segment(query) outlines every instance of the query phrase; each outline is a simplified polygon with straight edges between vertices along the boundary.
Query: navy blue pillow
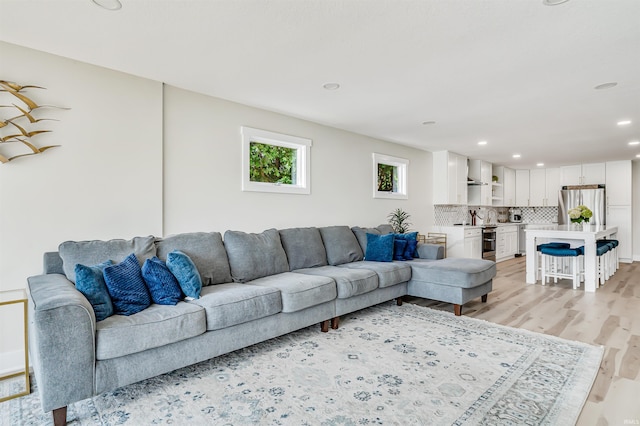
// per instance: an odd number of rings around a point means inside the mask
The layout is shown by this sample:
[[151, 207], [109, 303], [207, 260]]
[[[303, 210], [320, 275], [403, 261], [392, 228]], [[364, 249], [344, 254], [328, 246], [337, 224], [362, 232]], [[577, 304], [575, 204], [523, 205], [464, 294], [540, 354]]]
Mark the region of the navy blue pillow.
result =
[[142, 275], [150, 292], [151, 298], [154, 303], [162, 305], [175, 305], [184, 297], [178, 282], [175, 277], [170, 271], [164, 262], [155, 256], [145, 261], [141, 269]]
[[[399, 234], [394, 234], [395, 238], [398, 239], [404, 239], [408, 241], [416, 241], [416, 248], [417, 246], [417, 238], [418, 232], [409, 232], [411, 233]], [[419, 256], [414, 246], [414, 250], [411, 254], [412, 258], [418, 258]]]
[[188, 255], [178, 250], [174, 250], [167, 255], [167, 260], [166, 265], [171, 272], [176, 278], [184, 294], [188, 297], [194, 299], [199, 299], [202, 287], [202, 283], [200, 275], [195, 265]]
[[394, 239], [394, 249], [393, 260], [405, 260], [405, 252], [408, 241], [403, 239]]
[[371, 261], [390, 262], [393, 260], [394, 246], [394, 234], [379, 235], [366, 233], [367, 241], [367, 246], [364, 260]]
[[114, 263], [110, 259], [100, 264], [92, 266], [87, 266], [80, 264], [76, 264], [74, 269], [76, 277], [76, 281], [75, 285], [77, 290], [83, 294], [91, 304], [95, 313], [96, 321], [101, 321], [114, 314], [114, 308], [106, 286], [103, 274], [103, 270]]
[[139, 312], [147, 308], [151, 303], [151, 299], [149, 293], [142, 275], [139, 263], [134, 253], [128, 256], [119, 264], [106, 267], [104, 271], [105, 282], [115, 309], [116, 314], [128, 316]]
[[403, 256], [405, 260], [412, 260], [419, 257], [416, 252], [417, 244], [418, 244], [417, 240], [407, 240], [406, 239], [407, 243]]

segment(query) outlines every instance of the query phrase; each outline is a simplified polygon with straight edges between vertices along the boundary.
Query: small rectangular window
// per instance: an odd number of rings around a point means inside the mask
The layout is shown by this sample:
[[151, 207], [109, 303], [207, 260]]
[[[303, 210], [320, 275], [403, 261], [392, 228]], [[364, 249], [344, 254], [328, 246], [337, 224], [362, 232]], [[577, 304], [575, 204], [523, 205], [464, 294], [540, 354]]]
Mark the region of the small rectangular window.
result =
[[408, 199], [407, 185], [408, 165], [410, 161], [400, 158], [381, 154], [373, 153], [373, 160], [374, 198]]
[[310, 148], [313, 142], [308, 139], [261, 130], [242, 126], [243, 152], [243, 170], [242, 191], [274, 192], [296, 194], [310, 194]]

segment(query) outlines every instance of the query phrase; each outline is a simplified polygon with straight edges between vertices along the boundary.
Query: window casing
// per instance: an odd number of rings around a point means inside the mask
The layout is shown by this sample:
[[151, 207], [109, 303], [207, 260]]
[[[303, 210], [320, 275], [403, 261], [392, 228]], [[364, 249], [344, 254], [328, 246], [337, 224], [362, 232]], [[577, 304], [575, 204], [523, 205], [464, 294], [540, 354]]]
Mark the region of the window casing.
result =
[[373, 194], [374, 198], [400, 199], [408, 199], [407, 181], [409, 161], [405, 159], [377, 153], [373, 153]]

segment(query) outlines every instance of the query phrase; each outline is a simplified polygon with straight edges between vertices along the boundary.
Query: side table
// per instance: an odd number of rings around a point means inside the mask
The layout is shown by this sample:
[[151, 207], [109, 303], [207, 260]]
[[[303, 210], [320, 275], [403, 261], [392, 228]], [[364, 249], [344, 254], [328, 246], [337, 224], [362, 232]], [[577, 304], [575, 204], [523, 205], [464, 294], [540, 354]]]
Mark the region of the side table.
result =
[[17, 304], [23, 303], [24, 336], [24, 364], [25, 362], [24, 372], [20, 372], [0, 377], [0, 380], [3, 380], [24, 375], [25, 381], [25, 391], [15, 394], [0, 398], [0, 402], [30, 394], [29, 362], [28, 357], [28, 312], [26, 291], [23, 289], [17, 289], [19, 290], [0, 291], [0, 308], [6, 305]]

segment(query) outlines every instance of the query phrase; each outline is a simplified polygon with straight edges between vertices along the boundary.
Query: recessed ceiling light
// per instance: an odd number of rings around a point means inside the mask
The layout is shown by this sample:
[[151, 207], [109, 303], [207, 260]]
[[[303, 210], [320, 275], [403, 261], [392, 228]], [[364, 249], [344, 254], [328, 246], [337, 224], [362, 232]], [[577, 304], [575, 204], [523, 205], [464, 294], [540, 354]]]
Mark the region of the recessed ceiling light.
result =
[[422, 122], [422, 125], [431, 125], [436, 124], [436, 121], [426, 121]]
[[618, 121], [617, 124], [618, 126], [622, 126], [631, 124], [631, 120], [620, 120], [622, 121]]
[[536, 163], [537, 167], [543, 167], [544, 165], [544, 163], [537, 163], [537, 165]]
[[102, 8], [107, 10], [114, 11], [118, 10], [122, 8], [122, 3], [118, 0], [92, 0], [93, 3]]
[[324, 89], [329, 90], [336, 90], [340, 88], [340, 84], [336, 83], [325, 83], [323, 86]]
[[479, 140], [478, 145], [487, 145], [487, 141], [483, 140], [484, 141], [480, 141]]
[[612, 88], [616, 86], [617, 86], [617, 82], [606, 82], [608, 83], [603, 83], [598, 85], [594, 87], [594, 89], [599, 90], [603, 90]]
[[640, 141], [630, 141], [628, 144], [632, 146], [637, 145], [639, 145], [640, 143]]
[[636, 157], [639, 158], [640, 158], [640, 154], [637, 154]]
[[570, 0], [543, 0], [543, 4], [549, 6], [553, 6], [561, 4], [566, 2]]
[[519, 154], [513, 154], [513, 156], [511, 157], [515, 158], [519, 158], [522, 156]]

